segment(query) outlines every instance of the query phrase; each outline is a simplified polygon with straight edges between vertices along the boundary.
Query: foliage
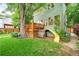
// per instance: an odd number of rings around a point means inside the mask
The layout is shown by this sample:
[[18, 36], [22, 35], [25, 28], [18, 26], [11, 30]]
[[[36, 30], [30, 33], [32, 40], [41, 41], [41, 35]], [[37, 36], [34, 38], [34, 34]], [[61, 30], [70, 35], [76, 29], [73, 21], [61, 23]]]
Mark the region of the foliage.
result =
[[15, 27], [21, 27], [19, 26], [20, 24], [19, 17], [20, 19], [18, 11], [16, 10], [17, 11], [13, 14], [12, 14], [11, 18], [14, 20], [12, 22]]
[[69, 42], [70, 40], [70, 33], [65, 33], [64, 36], [61, 36], [61, 40], [65, 42]]
[[13, 32], [11, 33], [12, 37], [19, 37], [20, 35], [20, 33], [18, 32]]
[[69, 4], [68, 3], [66, 12], [67, 16], [67, 21], [68, 27], [71, 27], [75, 24], [79, 23], [79, 4]]
[[11, 16], [13, 25], [16, 27], [21, 27], [19, 26], [20, 22], [19, 18], [20, 19], [19, 13], [20, 15], [19, 8], [19, 4], [17, 3], [10, 3], [6, 5], [8, 6], [7, 10], [11, 11], [13, 14]]
[[[25, 20], [26, 24], [31, 23], [31, 20], [33, 20], [33, 12], [40, 8], [41, 7], [43, 7], [47, 4], [43, 3], [37, 3], [39, 4], [35, 3], [29, 3], [25, 4], [26, 9], [25, 12]], [[20, 19], [19, 14], [19, 4], [17, 3], [13, 4], [15, 3], [12, 4], [13, 3], [7, 4], [8, 5], [8, 9], [11, 11], [16, 12], [12, 15], [13, 23], [15, 26], [19, 25], [19, 17]]]
[[59, 34], [61, 40], [65, 42], [69, 42], [70, 40], [70, 33], [67, 32], [63, 30], [59, 30], [57, 33]]
[[[60, 49], [61, 48], [63, 47], [59, 44], [52, 41], [45, 40], [41, 39], [42, 40], [38, 39], [30, 39], [30, 38], [19, 40], [19, 38], [14, 38], [9, 35], [2, 35], [4, 36], [0, 37], [0, 55], [3, 56], [49, 56], [58, 55], [62, 55], [62, 53]], [[7, 37], [4, 37], [5, 36]]]
[[[15, 12], [14, 17], [12, 14], [14, 20], [15, 18], [15, 21], [13, 21], [14, 25], [18, 25], [19, 23], [17, 23], [20, 21], [20, 26], [21, 37], [26, 37], [24, 28], [26, 24], [30, 23], [31, 21], [32, 19], [33, 21], [33, 12], [39, 8], [44, 6], [42, 5], [44, 4], [38, 4], [26, 3], [28, 4], [22, 3], [18, 3], [20, 4], [13, 4], [15, 5], [11, 4], [8, 4], [8, 8], [13, 11]], [[13, 6], [13, 7], [12, 8], [12, 6]], [[17, 13], [17, 14], [16, 15], [16, 13]], [[19, 21], [18, 21], [18, 20], [19, 20]], [[19, 27], [19, 26], [18, 26], [18, 27]]]

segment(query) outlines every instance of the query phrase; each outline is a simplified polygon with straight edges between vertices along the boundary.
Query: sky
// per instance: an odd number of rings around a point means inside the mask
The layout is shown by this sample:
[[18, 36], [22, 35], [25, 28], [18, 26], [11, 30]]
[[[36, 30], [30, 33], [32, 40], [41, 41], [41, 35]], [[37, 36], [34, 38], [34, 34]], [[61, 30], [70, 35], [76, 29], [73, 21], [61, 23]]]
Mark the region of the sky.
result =
[[[10, 18], [3, 18], [5, 19], [0, 19], [0, 28], [4, 28], [4, 24], [11, 24], [12, 23], [12, 19]], [[7, 5], [6, 4], [2, 4], [0, 3], [0, 14], [3, 14], [1, 12], [4, 11], [7, 7]], [[6, 14], [10, 15], [12, 13], [9, 11], [5, 11], [7, 12], [2, 15], [8, 15]], [[8, 21], [7, 22], [7, 20], [8, 20]]]
[[6, 13], [1, 13], [1, 12], [6, 10], [7, 6], [6, 4], [2, 3], [0, 3], [0, 14], [7, 15], [11, 15], [13, 14], [9, 11], [4, 12]]
[[0, 12], [4, 11], [7, 7], [7, 5], [5, 4], [0, 3]]

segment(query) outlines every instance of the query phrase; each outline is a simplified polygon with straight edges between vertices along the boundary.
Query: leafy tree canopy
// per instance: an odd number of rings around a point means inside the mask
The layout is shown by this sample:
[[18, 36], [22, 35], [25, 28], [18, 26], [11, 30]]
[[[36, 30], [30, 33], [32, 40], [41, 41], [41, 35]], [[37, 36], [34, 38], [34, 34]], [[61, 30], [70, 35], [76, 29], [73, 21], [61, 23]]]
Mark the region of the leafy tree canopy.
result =
[[67, 20], [68, 26], [73, 26], [75, 24], [79, 23], [79, 4], [67, 4], [67, 9], [66, 14], [67, 12], [67, 16], [68, 22]]
[[[41, 7], [45, 7], [46, 4], [44, 3], [29, 3], [25, 4], [26, 9], [25, 10], [25, 14], [26, 18], [25, 16], [25, 22], [26, 24], [30, 23], [33, 18], [33, 12]], [[15, 13], [10, 17], [13, 19], [13, 23], [15, 26], [19, 26], [19, 17], [20, 19], [19, 12], [19, 4], [17, 3], [13, 4], [15, 3], [9, 3], [11, 4], [6, 4], [8, 5], [8, 9], [13, 12]]]

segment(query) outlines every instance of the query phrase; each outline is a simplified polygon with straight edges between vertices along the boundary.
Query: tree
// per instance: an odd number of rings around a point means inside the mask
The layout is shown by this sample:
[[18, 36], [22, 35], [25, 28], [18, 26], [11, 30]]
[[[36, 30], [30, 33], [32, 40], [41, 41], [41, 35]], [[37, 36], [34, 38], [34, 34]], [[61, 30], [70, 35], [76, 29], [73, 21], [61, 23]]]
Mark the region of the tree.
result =
[[21, 36], [22, 38], [26, 37], [25, 30], [25, 15], [26, 17], [25, 12], [26, 7], [25, 3], [21, 3], [23, 4], [19, 4], [20, 17], [20, 30]]
[[13, 18], [12, 23], [15, 27], [20, 28], [20, 21], [19, 20], [20, 16], [19, 15], [18, 17], [19, 13], [17, 9], [16, 12], [11, 15], [12, 20]]
[[[8, 4], [8, 9], [12, 11], [16, 11], [15, 12], [14, 16], [15, 15], [17, 11], [17, 16], [16, 16], [12, 18], [16, 18], [18, 21], [20, 18], [20, 29], [21, 37], [26, 37], [25, 32], [25, 24], [30, 23], [30, 22], [33, 18], [33, 12], [41, 7], [45, 6], [45, 4], [34, 4], [30, 3], [28, 4], [23, 3], [19, 4]], [[12, 14], [12, 16], [13, 16], [13, 15]]]
[[66, 10], [67, 15], [67, 19], [68, 21], [67, 20], [68, 26], [69, 27], [73, 27], [73, 25], [79, 23], [79, 4], [67, 4], [67, 12]]
[[[15, 12], [15, 14], [11, 16], [13, 17], [13, 20], [15, 20], [14, 23], [15, 25], [19, 23], [19, 21], [20, 21], [20, 33], [21, 33], [21, 36], [20, 37], [23, 38], [27, 36], [25, 35], [25, 9], [26, 9], [26, 6], [25, 3], [21, 3], [21, 4], [8, 4], [8, 9], [11, 10], [12, 12]], [[15, 21], [17, 21], [17, 22], [15, 22]], [[18, 21], [18, 20], [20, 20]], [[17, 22], [18, 22], [18, 23]], [[16, 23], [16, 24], [15, 23]]]
[[20, 28], [20, 20], [19, 22], [20, 17], [19, 6], [18, 2], [17, 4], [15, 3], [10, 3], [6, 5], [8, 6], [7, 10], [8, 10], [12, 12], [13, 12], [13, 13], [10, 18], [12, 18], [12, 22], [14, 26]]

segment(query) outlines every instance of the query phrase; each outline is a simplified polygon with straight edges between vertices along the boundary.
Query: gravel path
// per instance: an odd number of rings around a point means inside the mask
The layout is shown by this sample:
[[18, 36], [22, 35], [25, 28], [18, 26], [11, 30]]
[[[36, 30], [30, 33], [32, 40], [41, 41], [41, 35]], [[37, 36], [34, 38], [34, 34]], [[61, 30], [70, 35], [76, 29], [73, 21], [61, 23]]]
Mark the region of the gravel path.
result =
[[78, 42], [79, 40], [78, 41], [78, 36], [73, 33], [71, 33], [71, 38], [69, 43], [63, 43], [73, 49], [77, 49], [76, 46], [76, 42]]

